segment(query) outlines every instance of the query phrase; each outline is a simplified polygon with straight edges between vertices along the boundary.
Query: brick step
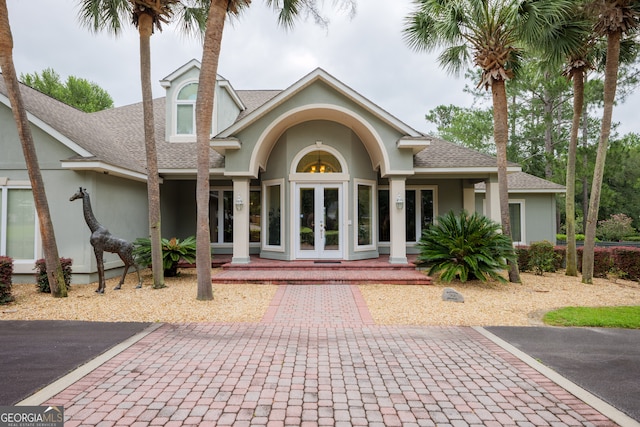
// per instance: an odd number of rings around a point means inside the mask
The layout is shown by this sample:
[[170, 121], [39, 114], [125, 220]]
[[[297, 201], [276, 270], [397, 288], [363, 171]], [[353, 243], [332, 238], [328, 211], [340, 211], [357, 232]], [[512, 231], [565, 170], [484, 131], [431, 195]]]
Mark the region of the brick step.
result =
[[389, 271], [376, 270], [376, 271], [356, 269], [340, 270], [314, 269], [292, 269], [282, 270], [253, 268], [244, 270], [236, 269], [223, 270], [213, 276], [212, 283], [217, 284], [274, 284], [278, 285], [285, 284], [382, 284], [413, 285], [428, 285], [432, 284], [431, 278], [414, 269], [402, 271], [395, 270]]

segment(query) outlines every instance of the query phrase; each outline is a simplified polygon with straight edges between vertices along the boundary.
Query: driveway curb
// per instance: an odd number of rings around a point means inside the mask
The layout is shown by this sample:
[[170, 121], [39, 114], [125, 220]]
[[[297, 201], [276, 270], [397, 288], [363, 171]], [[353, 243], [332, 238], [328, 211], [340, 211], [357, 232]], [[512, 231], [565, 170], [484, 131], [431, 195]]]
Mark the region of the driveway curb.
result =
[[502, 339], [483, 328], [476, 326], [472, 328], [528, 365], [561, 387], [621, 426], [628, 427], [640, 427], [640, 423], [606, 402], [547, 367], [533, 358]]
[[151, 325], [141, 332], [123, 341], [96, 357], [90, 360], [67, 374], [28, 397], [18, 402], [16, 405], [21, 406], [37, 406], [42, 404], [106, 362], [130, 347], [154, 331], [161, 327], [164, 323], [157, 323]]

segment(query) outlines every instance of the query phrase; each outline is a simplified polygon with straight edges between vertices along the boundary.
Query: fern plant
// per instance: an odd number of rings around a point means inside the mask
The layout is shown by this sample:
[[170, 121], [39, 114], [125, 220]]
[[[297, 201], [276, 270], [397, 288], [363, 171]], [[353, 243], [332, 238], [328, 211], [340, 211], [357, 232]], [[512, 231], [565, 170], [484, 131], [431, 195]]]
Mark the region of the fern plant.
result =
[[458, 277], [463, 282], [476, 279], [483, 281], [491, 279], [506, 283], [506, 279], [499, 273], [507, 268], [507, 260], [516, 261], [516, 255], [509, 237], [500, 232], [500, 225], [477, 213], [469, 214], [464, 210], [457, 216], [451, 211], [438, 218], [436, 222], [424, 231], [418, 245], [420, 252], [417, 261], [430, 267], [428, 274], [433, 275], [439, 273], [441, 280], [449, 282]]
[[[196, 240], [194, 236], [190, 236], [182, 240], [175, 238], [170, 239], [162, 238], [161, 241], [164, 276], [169, 277], [173, 277], [177, 275], [178, 264], [180, 260], [190, 263], [195, 262], [196, 250]], [[138, 238], [134, 243], [135, 246], [134, 253], [137, 263], [142, 266], [147, 266], [151, 265], [151, 244], [149, 238]]]

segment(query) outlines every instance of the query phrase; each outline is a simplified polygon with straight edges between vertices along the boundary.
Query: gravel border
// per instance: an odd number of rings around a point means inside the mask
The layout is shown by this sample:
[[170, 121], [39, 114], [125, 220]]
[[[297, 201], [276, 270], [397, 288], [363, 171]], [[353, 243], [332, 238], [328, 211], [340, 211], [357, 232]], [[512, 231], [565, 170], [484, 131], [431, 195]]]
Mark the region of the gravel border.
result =
[[[579, 277], [569, 277], [560, 272], [540, 276], [522, 273], [522, 284], [508, 284], [473, 282], [464, 283], [454, 282], [448, 284], [437, 282], [433, 285], [358, 285], [376, 324], [391, 325], [519, 326], [540, 325], [543, 312], [566, 306], [640, 305], [640, 283], [621, 280], [594, 279], [594, 285], [581, 284]], [[197, 301], [196, 269], [181, 269], [179, 278], [166, 278], [167, 288], [157, 290], [148, 285], [152, 281], [150, 269], [143, 272], [145, 287], [135, 290], [135, 276], [129, 275], [121, 291], [112, 290], [119, 278], [107, 280], [105, 296], [94, 293], [97, 284], [71, 286], [68, 298], [59, 299], [37, 292], [35, 284], [13, 284], [13, 293], [16, 299], [14, 303], [0, 307], [0, 320], [73, 320], [119, 322], [127, 321], [180, 323], [185, 322], [259, 322], [268, 308], [278, 287], [274, 285], [214, 285], [214, 301]], [[464, 295], [464, 303], [446, 302], [441, 299], [445, 287], [452, 287]]]

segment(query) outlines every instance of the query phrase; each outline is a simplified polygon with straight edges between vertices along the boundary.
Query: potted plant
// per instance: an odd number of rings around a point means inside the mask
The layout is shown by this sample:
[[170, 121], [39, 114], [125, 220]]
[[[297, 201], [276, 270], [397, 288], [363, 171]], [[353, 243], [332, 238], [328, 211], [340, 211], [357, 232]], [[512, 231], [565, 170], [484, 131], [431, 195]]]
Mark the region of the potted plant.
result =
[[[195, 263], [196, 251], [196, 240], [194, 236], [190, 236], [182, 240], [175, 237], [171, 239], [161, 238], [164, 277], [173, 277], [177, 275], [178, 263], [182, 260], [188, 263]], [[151, 246], [149, 238], [138, 238], [134, 243], [135, 247], [134, 254], [139, 265], [143, 265], [147, 266], [151, 265]]]

